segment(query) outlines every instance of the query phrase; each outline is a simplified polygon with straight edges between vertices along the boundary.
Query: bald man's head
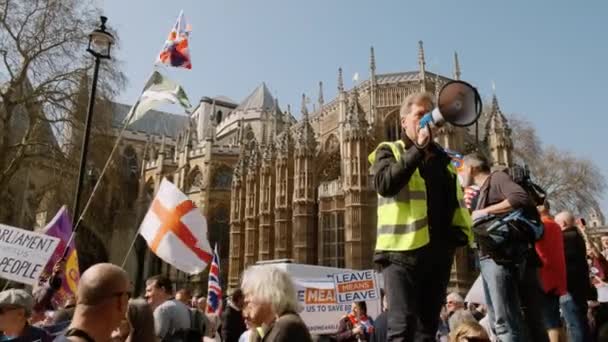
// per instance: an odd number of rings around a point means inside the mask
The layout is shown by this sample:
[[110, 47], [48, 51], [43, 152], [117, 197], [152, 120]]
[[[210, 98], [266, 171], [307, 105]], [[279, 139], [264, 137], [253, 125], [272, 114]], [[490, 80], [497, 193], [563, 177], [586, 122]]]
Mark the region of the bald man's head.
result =
[[119, 296], [130, 296], [130, 284], [128, 274], [121, 268], [115, 265], [107, 263], [101, 263], [92, 266], [83, 273], [80, 279], [78, 287], [77, 305], [93, 306], [100, 305], [107, 299]]
[[575, 226], [575, 218], [571, 213], [567, 211], [562, 211], [564, 212], [561, 212], [555, 216], [555, 222], [559, 224], [560, 225], [562, 229], [564, 229]]

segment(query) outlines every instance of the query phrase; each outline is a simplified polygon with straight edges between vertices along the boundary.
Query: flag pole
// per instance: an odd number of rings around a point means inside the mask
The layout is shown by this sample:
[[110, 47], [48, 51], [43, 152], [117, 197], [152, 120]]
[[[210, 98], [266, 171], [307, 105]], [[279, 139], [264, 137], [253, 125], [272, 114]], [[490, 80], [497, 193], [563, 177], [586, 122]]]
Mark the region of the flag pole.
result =
[[[99, 176], [87, 201], [73, 227], [72, 232], [64, 250], [63, 254], [62, 259], [66, 259], [69, 249], [69, 247], [74, 239], [77, 231], [97, 191], [105, 173], [109, 167], [113, 156], [116, 151], [124, 133], [128, 126], [134, 114], [133, 108], [138, 105], [141, 97], [141, 95], [135, 103], [131, 108], [127, 114], [122, 127], [117, 137], [113, 147]], [[154, 70], [148, 79], [154, 74]]]
[[140, 231], [139, 228], [133, 238], [129, 248], [122, 262], [121, 267], [122, 268], [124, 269], [126, 263], [128, 258], [131, 253]]
[[64, 250], [62, 259], [65, 259], [69, 250], [69, 247], [72, 242], [79, 227], [100, 185], [104, 175], [108, 168], [112, 160], [114, 154], [128, 125], [130, 120], [130, 115], [125, 121], [107, 160], [92, 191], [75, 224], [72, 230], [72, 232]]

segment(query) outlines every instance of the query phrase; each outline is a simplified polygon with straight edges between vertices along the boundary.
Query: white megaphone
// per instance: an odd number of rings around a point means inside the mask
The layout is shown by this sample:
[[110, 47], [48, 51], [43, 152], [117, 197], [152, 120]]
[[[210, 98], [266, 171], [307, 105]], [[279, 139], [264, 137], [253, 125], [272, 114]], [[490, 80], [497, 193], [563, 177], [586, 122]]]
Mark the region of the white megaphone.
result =
[[470, 126], [478, 120], [482, 110], [482, 102], [478, 91], [471, 85], [462, 81], [450, 81], [443, 86], [439, 93], [437, 100], [437, 107], [430, 112], [424, 115], [420, 121], [420, 128], [428, 127], [431, 129], [442, 126], [446, 122], [456, 126], [463, 127]]

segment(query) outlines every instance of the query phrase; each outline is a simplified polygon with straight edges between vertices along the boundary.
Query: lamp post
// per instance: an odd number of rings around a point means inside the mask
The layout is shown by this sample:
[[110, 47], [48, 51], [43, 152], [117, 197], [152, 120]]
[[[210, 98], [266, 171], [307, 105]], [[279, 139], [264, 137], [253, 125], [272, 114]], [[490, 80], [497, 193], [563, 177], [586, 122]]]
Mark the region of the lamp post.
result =
[[110, 51], [111, 47], [114, 42], [114, 37], [107, 31], [105, 25], [108, 17], [100, 16], [101, 24], [99, 28], [90, 33], [87, 51], [93, 55], [95, 59], [93, 79], [88, 106], [88, 110], [85, 120], [85, 127], [82, 144], [79, 170], [73, 209], [73, 214], [76, 223], [80, 214], [79, 202], [81, 195], [83, 182], [86, 172], [86, 163], [91, 127], [91, 122], [95, 101], [100, 59], [110, 59]]

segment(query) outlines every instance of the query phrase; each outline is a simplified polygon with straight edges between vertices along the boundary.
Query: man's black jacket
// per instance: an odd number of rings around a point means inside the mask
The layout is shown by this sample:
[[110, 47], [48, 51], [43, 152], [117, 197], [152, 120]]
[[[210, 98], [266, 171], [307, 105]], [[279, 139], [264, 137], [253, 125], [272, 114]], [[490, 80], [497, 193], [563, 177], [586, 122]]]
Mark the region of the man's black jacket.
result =
[[568, 292], [572, 295], [575, 300], [581, 301], [585, 301], [589, 299], [593, 299], [595, 295], [589, 277], [589, 268], [586, 257], [586, 245], [584, 239], [576, 227], [571, 227], [563, 230], [563, 234], [565, 255], [567, 278], [567, 282]]
[[[453, 228], [451, 223], [455, 209], [459, 207], [456, 190], [457, 177], [449, 171], [447, 167], [451, 160], [447, 153], [437, 145], [433, 143], [425, 150], [418, 149], [406, 136], [403, 140], [406, 148], [406, 153], [401, 156], [400, 161], [396, 159], [390, 147], [384, 146], [378, 148], [372, 170], [374, 177], [374, 186], [379, 195], [386, 197], [394, 196], [406, 185], [417, 168], [426, 184], [427, 194], [427, 211], [431, 241], [442, 242], [455, 246], [467, 244], [467, 236], [459, 229]], [[380, 261], [388, 255], [394, 253], [383, 253], [377, 250], [376, 260]]]

